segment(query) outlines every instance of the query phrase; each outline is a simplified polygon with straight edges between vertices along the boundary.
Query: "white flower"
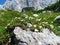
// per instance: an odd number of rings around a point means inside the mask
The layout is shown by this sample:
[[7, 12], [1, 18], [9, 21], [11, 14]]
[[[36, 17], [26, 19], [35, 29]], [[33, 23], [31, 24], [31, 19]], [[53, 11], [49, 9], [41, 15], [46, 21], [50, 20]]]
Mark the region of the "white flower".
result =
[[40, 30], [42, 27], [43, 26], [39, 26]]
[[48, 24], [48, 22], [45, 22], [45, 24]]
[[23, 16], [26, 16], [26, 14], [23, 14]]
[[6, 25], [9, 26], [11, 24], [9, 23]]
[[41, 12], [44, 13], [46, 13], [46, 11]]
[[35, 27], [37, 27], [37, 25], [32, 25]]
[[41, 22], [44, 23], [46, 22]]
[[7, 29], [7, 26], [4, 28]]
[[31, 19], [35, 19], [33, 17], [29, 17], [29, 21]]
[[41, 21], [41, 17], [40, 19], [36, 19], [36, 21]]
[[60, 26], [57, 27], [60, 28]]
[[17, 19], [17, 17], [14, 18]]
[[34, 17], [37, 17], [39, 15], [37, 14], [33, 14]]
[[20, 20], [23, 21], [24, 21], [24, 19]]
[[21, 17], [17, 18], [20, 19], [20, 18]]
[[24, 17], [27, 18], [28, 18], [28, 16]]
[[32, 27], [32, 24], [31, 23], [27, 23], [28, 28], [29, 27]]
[[38, 20], [41, 21], [41, 18]]
[[35, 32], [38, 32], [38, 29], [35, 29]]
[[53, 29], [55, 27], [52, 25], [49, 26]]
[[10, 43], [11, 42], [11, 38], [10, 37], [8, 42]]
[[44, 24], [48, 24], [48, 22], [41, 22]]

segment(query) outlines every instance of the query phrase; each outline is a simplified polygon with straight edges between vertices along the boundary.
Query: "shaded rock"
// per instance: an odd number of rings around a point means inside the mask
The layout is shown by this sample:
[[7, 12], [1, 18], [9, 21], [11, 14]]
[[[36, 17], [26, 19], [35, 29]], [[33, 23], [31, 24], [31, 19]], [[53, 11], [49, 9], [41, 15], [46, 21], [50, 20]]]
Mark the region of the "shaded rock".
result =
[[34, 17], [38, 17], [38, 14], [33, 14]]
[[22, 9], [22, 12], [27, 11], [34, 11], [35, 8], [33, 7], [26, 7]]
[[60, 7], [57, 7], [56, 11], [60, 11]]
[[18, 42], [13, 44], [18, 45], [58, 45], [56, 44], [60, 43], [60, 37], [55, 35], [54, 33], [47, 28], [43, 28], [42, 31], [43, 32], [33, 32], [29, 30], [28, 31], [24, 30], [23, 29], [19, 27], [15, 27], [14, 32], [13, 30], [15, 37], [13, 35], [14, 38], [12, 39], [16, 42], [17, 40]]
[[56, 21], [57, 23], [60, 22], [60, 16], [58, 16], [53, 20]]
[[60, 45], [60, 43], [56, 44], [59, 45]]

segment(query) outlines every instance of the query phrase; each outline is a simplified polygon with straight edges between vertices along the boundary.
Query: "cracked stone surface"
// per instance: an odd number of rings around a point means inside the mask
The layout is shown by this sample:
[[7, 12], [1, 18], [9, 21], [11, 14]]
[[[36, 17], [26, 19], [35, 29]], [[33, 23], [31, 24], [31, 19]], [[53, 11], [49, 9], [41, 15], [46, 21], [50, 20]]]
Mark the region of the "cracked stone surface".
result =
[[24, 30], [23, 29], [19, 27], [15, 27], [14, 31], [13, 31], [15, 35], [17, 41], [18, 40], [19, 40], [17, 44], [18, 45], [60, 45], [60, 37], [55, 35], [54, 33], [47, 28], [43, 28], [42, 31], [43, 32], [33, 32], [29, 30], [28, 31]]

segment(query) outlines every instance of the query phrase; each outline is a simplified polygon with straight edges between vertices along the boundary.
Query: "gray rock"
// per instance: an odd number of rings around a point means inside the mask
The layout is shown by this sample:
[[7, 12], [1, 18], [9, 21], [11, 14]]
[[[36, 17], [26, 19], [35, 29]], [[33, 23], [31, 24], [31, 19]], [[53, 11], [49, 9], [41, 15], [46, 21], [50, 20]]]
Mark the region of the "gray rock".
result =
[[53, 20], [55, 21], [59, 21], [60, 19], [60, 15], [58, 16]]
[[[33, 32], [29, 30], [28, 31], [24, 30], [23, 29], [19, 27], [15, 27], [14, 31], [13, 31], [15, 35], [17, 41], [18, 40], [19, 40], [17, 45], [57, 45], [59, 43], [60, 45], [60, 37], [55, 35], [51, 30], [50, 32], [48, 28], [44, 28], [43, 27], [42, 32]], [[13, 39], [14, 39], [14, 38], [13, 37]]]

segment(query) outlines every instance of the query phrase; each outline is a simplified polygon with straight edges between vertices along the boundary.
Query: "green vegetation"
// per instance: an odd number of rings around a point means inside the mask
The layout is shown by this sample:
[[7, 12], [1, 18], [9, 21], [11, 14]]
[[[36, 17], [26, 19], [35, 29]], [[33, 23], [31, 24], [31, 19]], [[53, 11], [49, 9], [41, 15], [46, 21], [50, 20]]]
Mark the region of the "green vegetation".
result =
[[0, 10], [0, 43], [2, 43], [2, 42], [10, 37], [10, 34], [7, 32], [6, 31], [7, 24], [11, 22], [11, 20], [15, 18], [15, 17], [19, 17], [20, 14], [16, 11], [7, 10], [3, 11], [5, 10]]
[[[4, 43], [2, 42], [9, 38], [11, 37], [11, 34], [6, 31], [6, 30], [8, 27], [12, 28], [14, 26], [19, 26], [23, 28], [24, 29], [28, 28], [27, 25], [27, 23], [31, 23], [33, 26], [32, 25], [31, 30], [38, 29], [40, 32], [42, 27], [46, 27], [52, 30], [56, 35], [60, 35], [60, 24], [58, 22], [54, 22], [54, 18], [59, 15], [60, 15], [60, 12], [56, 12], [44, 13], [36, 13], [39, 15], [35, 17], [33, 14], [35, 13], [33, 12], [22, 12], [20, 13], [16, 11], [9, 10], [3, 11], [5, 10], [0, 10], [0, 43]], [[34, 26], [35, 24], [35, 28]]]
[[58, 8], [56, 7], [60, 7], [60, 0], [55, 3], [45, 8], [45, 10], [54, 10], [54, 11]]

